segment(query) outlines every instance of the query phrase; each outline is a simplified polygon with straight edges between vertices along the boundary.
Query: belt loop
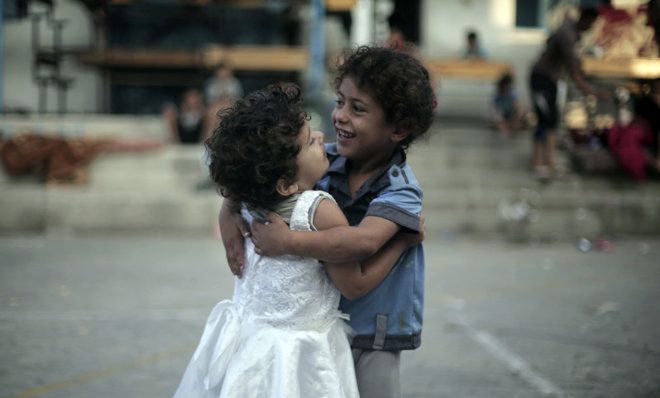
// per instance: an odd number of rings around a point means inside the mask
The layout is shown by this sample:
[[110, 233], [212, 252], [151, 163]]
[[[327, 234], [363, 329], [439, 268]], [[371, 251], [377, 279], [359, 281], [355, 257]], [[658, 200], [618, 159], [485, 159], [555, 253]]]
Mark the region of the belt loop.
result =
[[382, 350], [384, 347], [385, 339], [387, 331], [387, 324], [388, 316], [385, 314], [376, 314], [376, 326], [375, 330], [374, 341], [372, 347], [375, 350]]

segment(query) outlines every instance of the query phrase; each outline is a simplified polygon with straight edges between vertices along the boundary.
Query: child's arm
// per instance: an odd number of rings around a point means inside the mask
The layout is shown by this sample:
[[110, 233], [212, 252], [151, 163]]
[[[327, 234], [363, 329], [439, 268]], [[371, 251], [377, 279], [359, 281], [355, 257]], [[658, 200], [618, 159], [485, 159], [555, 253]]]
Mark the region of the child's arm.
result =
[[[377, 286], [389, 273], [400, 257], [408, 248], [420, 243], [425, 236], [421, 231], [419, 234], [405, 233], [400, 233], [386, 243], [377, 254], [361, 263], [353, 262], [341, 263], [325, 262], [326, 269], [330, 278], [341, 293], [349, 299], [355, 299], [367, 293]], [[334, 229], [348, 226], [348, 223], [342, 211], [332, 200], [321, 200], [314, 217], [314, 226], [323, 233], [329, 228]]]
[[375, 255], [382, 246], [393, 238], [400, 229], [399, 225], [384, 218], [371, 216], [366, 216], [358, 226], [352, 227], [346, 224], [330, 227], [322, 231], [307, 232], [303, 231], [291, 231], [285, 223], [276, 215], [272, 214], [268, 216], [269, 224], [263, 224], [254, 221], [251, 226], [251, 238], [256, 247], [257, 253], [272, 256], [291, 254], [316, 258], [322, 261], [337, 262], [359, 261]]
[[238, 204], [230, 199], [225, 198], [222, 205], [218, 218], [222, 241], [226, 254], [227, 261], [231, 271], [236, 276], [241, 277], [245, 259], [244, 256], [244, 239], [250, 236], [249, 228], [243, 219], [240, 214], [240, 208]]

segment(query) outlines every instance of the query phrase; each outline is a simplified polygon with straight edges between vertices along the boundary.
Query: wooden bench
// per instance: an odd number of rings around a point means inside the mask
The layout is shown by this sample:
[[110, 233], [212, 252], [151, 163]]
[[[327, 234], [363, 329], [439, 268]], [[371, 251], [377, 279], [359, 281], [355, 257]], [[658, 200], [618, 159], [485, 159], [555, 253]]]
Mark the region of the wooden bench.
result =
[[[80, 52], [77, 57], [80, 62], [87, 64], [105, 67], [160, 68], [199, 68], [210, 69], [222, 61], [230, 62], [235, 70], [262, 71], [302, 71], [306, 69], [309, 61], [309, 54], [306, 47], [271, 46], [237, 46], [233, 47], [211, 46], [201, 51], [169, 50], [140, 50], [114, 49], [102, 51]], [[425, 63], [431, 74], [438, 77], [455, 77], [473, 79], [495, 80], [504, 73], [512, 71], [511, 65], [505, 62], [484, 60], [438, 59], [425, 59]]]
[[103, 51], [84, 52], [77, 54], [77, 59], [85, 64], [108, 68], [119, 68], [188, 69], [212, 69], [218, 64], [223, 61], [229, 62], [234, 70], [241, 71], [303, 71], [307, 66], [309, 57], [307, 49], [303, 47], [269, 46], [246, 46], [232, 47], [212, 46], [200, 51], [170, 50], [139, 50], [115, 49]]
[[111, 49], [111, 50], [86, 52], [82, 52], [76, 55], [79, 62], [90, 65], [108, 68], [118, 67], [135, 68], [145, 68], [168, 69], [188, 68], [193, 69], [202, 67], [201, 56], [198, 52], [179, 50], [142, 50]]
[[235, 47], [228, 47], [214, 46], [208, 48], [202, 52], [202, 61], [204, 66], [208, 68], [212, 68], [221, 62], [225, 61], [232, 65], [233, 69], [247, 71], [302, 71], [307, 68], [309, 61], [309, 56], [307, 48], [303, 47], [259, 47], [255, 46]]
[[489, 80], [494, 81], [505, 73], [511, 73], [512, 69], [511, 65], [505, 62], [486, 60], [445, 59], [444, 59], [426, 59], [424, 62], [431, 74], [438, 78], [452, 77], [468, 79]]

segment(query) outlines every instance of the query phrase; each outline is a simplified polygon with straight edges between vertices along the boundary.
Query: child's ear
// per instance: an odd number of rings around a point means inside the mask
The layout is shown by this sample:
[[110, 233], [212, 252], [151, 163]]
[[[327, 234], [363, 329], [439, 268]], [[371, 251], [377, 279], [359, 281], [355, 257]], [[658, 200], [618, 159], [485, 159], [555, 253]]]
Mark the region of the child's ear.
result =
[[402, 141], [407, 137], [410, 136], [408, 132], [398, 128], [396, 129], [390, 133], [390, 137], [391, 141], [398, 144], [398, 143]]
[[277, 180], [276, 188], [277, 192], [282, 196], [287, 197], [292, 195], [298, 192], [298, 187], [297, 183], [288, 183], [282, 179]]

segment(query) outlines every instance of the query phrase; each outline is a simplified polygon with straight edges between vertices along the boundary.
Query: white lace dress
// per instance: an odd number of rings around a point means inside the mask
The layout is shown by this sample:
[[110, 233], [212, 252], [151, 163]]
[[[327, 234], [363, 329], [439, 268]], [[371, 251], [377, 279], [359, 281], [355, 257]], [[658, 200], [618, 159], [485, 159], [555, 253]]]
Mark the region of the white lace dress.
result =
[[[233, 298], [218, 303], [209, 316], [200, 342], [185, 372], [175, 397], [238, 397], [242, 398], [275, 397], [289, 398], [358, 397], [357, 387], [347, 331], [338, 307], [340, 294], [329, 279], [322, 264], [314, 259], [294, 256], [262, 257], [255, 253], [253, 242], [246, 240], [246, 265], [242, 279], [236, 279]], [[290, 226], [292, 230], [313, 230], [312, 220], [318, 203], [322, 197], [332, 198], [327, 194], [319, 191], [307, 191], [300, 196], [293, 210]], [[249, 214], [243, 209], [243, 216], [251, 222]]]

